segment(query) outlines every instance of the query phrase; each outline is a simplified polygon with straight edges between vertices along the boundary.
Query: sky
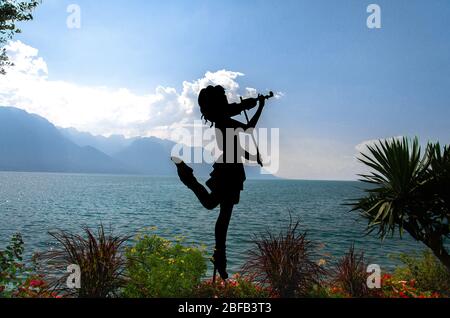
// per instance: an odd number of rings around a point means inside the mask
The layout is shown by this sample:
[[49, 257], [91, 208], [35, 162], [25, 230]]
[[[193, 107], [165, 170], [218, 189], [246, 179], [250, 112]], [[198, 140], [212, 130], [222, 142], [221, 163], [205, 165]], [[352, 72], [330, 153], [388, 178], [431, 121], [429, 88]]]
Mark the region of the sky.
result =
[[[277, 176], [296, 179], [353, 180], [363, 167], [357, 163], [356, 156], [364, 145], [374, 140], [399, 136], [418, 136], [422, 142], [438, 140], [448, 144], [450, 140], [450, 4], [447, 0], [345, 1], [205, 0], [125, 1], [113, 0], [83, 1], [43, 0], [43, 4], [35, 11], [35, 20], [21, 24], [22, 31], [6, 49], [16, 66], [0, 79], [0, 105], [18, 107], [45, 117], [57, 125], [103, 135], [150, 136], [169, 138], [171, 130], [190, 123], [199, 118], [196, 96], [201, 88], [210, 84], [221, 84], [228, 90], [230, 99], [256, 91], [263, 93], [273, 90], [278, 96], [266, 106], [259, 126], [280, 129], [280, 169]], [[381, 29], [368, 29], [366, 22], [368, 17], [367, 6], [375, 2], [381, 9]], [[79, 5], [81, 21], [79, 29], [67, 28], [69, 4]]]

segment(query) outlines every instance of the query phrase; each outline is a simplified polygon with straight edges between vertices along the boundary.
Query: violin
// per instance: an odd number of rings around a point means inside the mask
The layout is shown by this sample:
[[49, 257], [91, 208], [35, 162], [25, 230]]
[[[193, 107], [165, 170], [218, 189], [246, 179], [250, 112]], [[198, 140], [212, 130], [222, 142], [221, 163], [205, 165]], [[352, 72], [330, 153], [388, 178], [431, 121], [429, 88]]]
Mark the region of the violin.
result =
[[[249, 98], [243, 99], [241, 96], [240, 99], [242, 106], [246, 109], [250, 109], [256, 106], [257, 103], [259, 99], [259, 97], [253, 98]], [[274, 94], [271, 90], [268, 95], [263, 96], [265, 100], [267, 100], [274, 97]]]

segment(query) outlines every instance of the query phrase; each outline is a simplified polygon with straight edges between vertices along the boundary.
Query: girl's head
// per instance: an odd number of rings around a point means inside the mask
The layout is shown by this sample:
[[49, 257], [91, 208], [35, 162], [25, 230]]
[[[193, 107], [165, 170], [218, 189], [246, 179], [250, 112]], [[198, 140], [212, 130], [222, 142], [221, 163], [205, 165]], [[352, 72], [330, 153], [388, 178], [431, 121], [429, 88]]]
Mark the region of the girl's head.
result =
[[219, 119], [225, 114], [224, 110], [228, 102], [227, 98], [225, 94], [225, 89], [221, 85], [217, 86], [209, 86], [201, 90], [199, 96], [198, 101], [202, 115], [202, 119], [204, 119], [213, 123]]

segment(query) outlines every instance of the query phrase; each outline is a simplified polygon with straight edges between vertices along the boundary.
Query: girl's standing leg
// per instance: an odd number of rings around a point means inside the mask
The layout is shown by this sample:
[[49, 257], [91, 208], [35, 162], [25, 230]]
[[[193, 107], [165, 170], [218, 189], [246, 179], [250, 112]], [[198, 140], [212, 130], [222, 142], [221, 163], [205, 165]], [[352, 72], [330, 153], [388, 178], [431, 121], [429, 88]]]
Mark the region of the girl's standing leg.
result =
[[226, 240], [228, 228], [230, 221], [232, 213], [233, 208], [233, 204], [229, 203], [220, 203], [220, 213], [216, 223], [215, 229], [216, 249], [225, 250], [226, 246]]
[[230, 221], [232, 213], [233, 208], [233, 204], [227, 203], [220, 203], [220, 213], [216, 223], [215, 230], [215, 235], [216, 245], [213, 260], [215, 267], [219, 272], [220, 275], [224, 280], [228, 278], [228, 274], [226, 271], [227, 264], [226, 253], [226, 240], [228, 228]]

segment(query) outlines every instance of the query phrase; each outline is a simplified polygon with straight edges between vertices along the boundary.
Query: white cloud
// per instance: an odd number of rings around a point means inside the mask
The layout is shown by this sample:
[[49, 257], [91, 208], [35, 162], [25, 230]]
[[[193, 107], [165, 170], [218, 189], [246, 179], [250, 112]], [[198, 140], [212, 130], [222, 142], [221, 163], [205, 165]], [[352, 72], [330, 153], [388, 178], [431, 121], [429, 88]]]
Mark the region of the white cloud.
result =
[[224, 70], [213, 72], [207, 72], [203, 78], [192, 81], [184, 81], [182, 92], [170, 87], [157, 87], [153, 93], [141, 95], [133, 93], [128, 88], [114, 89], [106, 87], [88, 87], [65, 81], [56, 81], [48, 79], [49, 70], [45, 61], [39, 55], [38, 50], [19, 41], [13, 41], [5, 48], [11, 60], [15, 65], [7, 70], [7, 75], [0, 77], [0, 106], [13, 106], [43, 116], [56, 125], [63, 127], [73, 127], [79, 130], [103, 135], [122, 134], [129, 137], [134, 136], [150, 136], [169, 137], [172, 129], [194, 122], [192, 120], [201, 118], [197, 109], [197, 97], [200, 90], [209, 85], [223, 85], [230, 99], [236, 100], [239, 89], [239, 85], [235, 79], [245, 74]]
[[352, 146], [331, 138], [327, 139], [316, 138], [311, 136], [307, 136], [295, 135], [288, 139], [282, 139], [280, 147], [280, 170], [278, 175], [282, 177], [299, 179], [320, 180], [354, 180], [358, 171], [358, 167]]
[[396, 136], [392, 137], [384, 138], [368, 140], [362, 142], [355, 146], [356, 154], [358, 156], [362, 153], [366, 154], [370, 153], [368, 151], [368, 147], [378, 145], [380, 142], [385, 141], [399, 140], [403, 138], [403, 136]]
[[370, 153], [367, 147], [372, 146], [379, 145], [379, 143], [383, 141], [387, 141], [398, 140], [403, 138], [403, 136], [395, 136], [391, 137], [383, 138], [367, 140], [363, 141], [355, 146], [354, 162], [355, 161], [356, 162], [355, 167], [355, 173], [362, 174], [367, 174], [371, 172], [372, 170], [366, 165], [362, 163], [358, 160], [358, 158], [362, 158], [361, 154], [369, 155], [370, 157]]
[[[255, 97], [257, 93], [255, 89], [246, 87], [241, 90], [237, 80], [245, 74], [226, 70], [208, 72], [200, 79], [183, 82], [181, 91], [168, 87], [158, 86], [153, 93], [137, 94], [126, 88], [116, 89], [105, 87], [89, 87], [66, 81], [50, 80], [48, 76], [50, 71], [44, 59], [39, 56], [38, 50], [16, 40], [7, 46], [7, 52], [15, 66], [9, 69], [6, 76], [0, 76], [0, 105], [17, 107], [42, 116], [61, 127], [73, 127], [79, 130], [101, 135], [122, 134], [126, 136], [156, 136], [168, 139], [174, 131], [183, 126], [190, 126], [201, 117], [197, 105], [197, 97], [201, 89], [209, 85], [222, 85], [226, 90], [230, 101], [236, 101], [239, 93], [246, 97]], [[355, 147], [338, 141], [319, 139], [308, 136], [286, 135], [283, 129], [281, 135], [279, 176], [292, 178], [315, 179], [354, 179], [356, 174], [363, 170], [356, 160]], [[373, 144], [374, 139], [360, 143], [356, 148], [358, 153], [368, 144]], [[278, 91], [274, 97], [280, 98], [285, 95]]]
[[349, 143], [342, 142], [331, 137], [326, 139], [318, 138], [311, 136], [304, 136], [296, 134], [287, 139], [282, 139], [280, 147], [280, 167], [279, 176], [288, 178], [305, 179], [347, 180], [354, 180], [358, 178], [357, 175], [368, 173], [370, 170], [367, 166], [358, 161], [361, 153], [367, 153], [367, 146], [374, 145], [381, 140], [389, 140], [403, 138], [400, 136], [367, 140], [361, 142], [355, 146]]

